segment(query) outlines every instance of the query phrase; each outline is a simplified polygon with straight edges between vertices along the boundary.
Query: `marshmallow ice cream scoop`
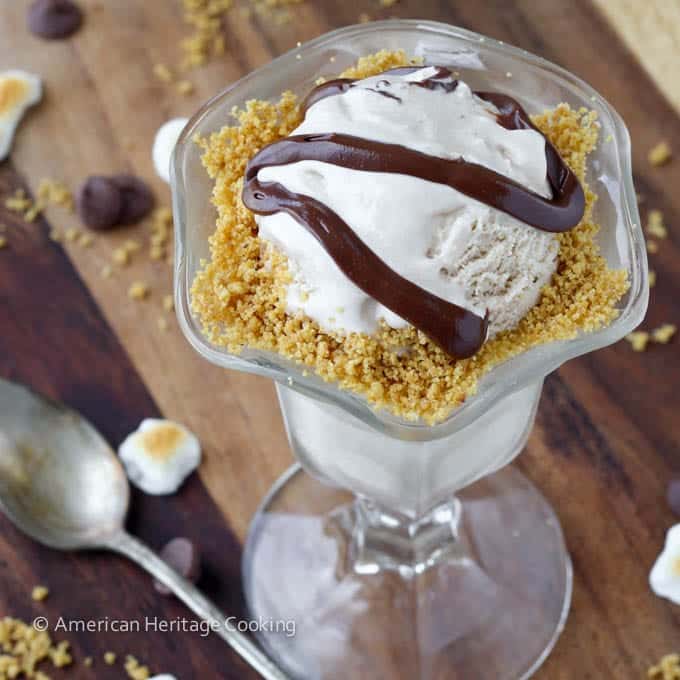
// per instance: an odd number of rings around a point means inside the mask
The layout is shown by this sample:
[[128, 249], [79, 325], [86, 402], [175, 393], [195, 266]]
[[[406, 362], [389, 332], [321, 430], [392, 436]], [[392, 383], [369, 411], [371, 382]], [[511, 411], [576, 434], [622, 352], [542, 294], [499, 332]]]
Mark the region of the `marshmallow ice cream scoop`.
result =
[[[342, 159], [342, 148], [330, 162], [304, 157], [304, 152], [287, 154], [288, 163], [271, 163], [257, 170], [258, 187], [283, 187], [289, 205], [291, 195], [313, 200], [318, 221], [327, 221], [330, 210], [391, 270], [437, 300], [444, 300], [482, 318], [488, 314], [488, 337], [515, 326], [535, 303], [557, 268], [559, 244], [557, 234], [528, 223], [443, 181], [432, 181], [427, 174], [435, 170], [374, 171], [378, 164], [370, 154], [407, 155], [416, 169], [424, 158], [443, 178], [449, 170], [460, 173], [462, 184], [482, 168], [497, 183], [501, 177], [512, 191], [522, 192], [540, 207], [554, 199], [545, 137], [528, 123], [523, 130], [507, 126], [491, 95], [487, 101], [438, 66], [400, 70], [353, 82], [340, 82], [331, 96], [310, 97], [303, 123], [288, 137], [313, 142], [331, 137], [359, 146], [360, 163], [351, 164]], [[256, 214], [260, 237], [287, 256], [292, 279], [287, 288], [287, 311], [312, 317], [325, 331], [374, 334], [383, 320], [391, 328], [403, 328], [410, 322], [368, 293], [341, 268], [321, 239], [279, 200], [280, 211], [260, 211], [245, 190], [244, 201]]]

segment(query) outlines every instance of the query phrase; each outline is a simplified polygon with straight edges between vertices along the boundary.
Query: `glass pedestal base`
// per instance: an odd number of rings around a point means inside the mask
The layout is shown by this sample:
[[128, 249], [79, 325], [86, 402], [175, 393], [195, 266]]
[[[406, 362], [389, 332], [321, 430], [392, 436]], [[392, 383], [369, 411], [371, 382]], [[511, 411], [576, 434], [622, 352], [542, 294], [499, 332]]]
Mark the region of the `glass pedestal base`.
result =
[[424, 569], [389, 567], [366, 573], [365, 562], [356, 556], [357, 535], [362, 535], [361, 514], [352, 495], [320, 484], [295, 465], [279, 480], [253, 521], [244, 554], [243, 575], [250, 617], [258, 623], [260, 641], [273, 659], [297, 680], [513, 680], [530, 677], [549, 654], [564, 625], [570, 604], [572, 580], [571, 567], [558, 519], [543, 497], [525, 477], [509, 466], [462, 490], [456, 497], [460, 504], [452, 522], [449, 549], [437, 548], [437, 559], [427, 561]]

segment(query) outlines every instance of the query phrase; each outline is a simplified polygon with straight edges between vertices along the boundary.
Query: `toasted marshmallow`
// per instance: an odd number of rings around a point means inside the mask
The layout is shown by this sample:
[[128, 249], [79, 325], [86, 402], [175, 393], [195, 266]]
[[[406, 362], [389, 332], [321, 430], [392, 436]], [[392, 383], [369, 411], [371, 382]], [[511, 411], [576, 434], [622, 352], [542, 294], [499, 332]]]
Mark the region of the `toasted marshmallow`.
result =
[[657, 559], [650, 573], [649, 578], [650, 587], [656, 595], [669, 599], [676, 604], [680, 604], [680, 524], [677, 524], [667, 531], [664, 549]]
[[152, 150], [152, 156], [154, 165], [157, 173], [161, 179], [168, 183], [170, 182], [170, 167], [172, 154], [181, 133], [189, 119], [187, 118], [176, 118], [168, 121], [161, 126], [156, 134]]
[[10, 152], [16, 130], [27, 109], [40, 101], [42, 97], [42, 82], [40, 78], [28, 72], [17, 70], [8, 70], [0, 73], [0, 161], [4, 160]]
[[137, 430], [128, 436], [119, 448], [119, 455], [131, 482], [148, 494], [159, 495], [175, 493], [189, 474], [199, 465], [201, 458], [201, 448], [198, 439], [184, 427], [171, 421], [159, 419], [147, 419], [142, 422]]

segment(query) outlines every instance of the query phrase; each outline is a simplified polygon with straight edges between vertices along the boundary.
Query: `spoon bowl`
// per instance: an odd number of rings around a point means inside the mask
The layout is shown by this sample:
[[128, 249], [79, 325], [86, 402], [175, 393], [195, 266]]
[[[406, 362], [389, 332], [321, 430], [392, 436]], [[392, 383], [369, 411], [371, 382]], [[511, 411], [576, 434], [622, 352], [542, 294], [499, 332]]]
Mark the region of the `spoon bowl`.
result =
[[123, 527], [129, 504], [129, 486], [124, 470], [113, 450], [98, 432], [78, 413], [36, 394], [26, 387], [0, 379], [0, 507], [17, 526], [37, 541], [54, 548], [68, 550], [102, 547]]

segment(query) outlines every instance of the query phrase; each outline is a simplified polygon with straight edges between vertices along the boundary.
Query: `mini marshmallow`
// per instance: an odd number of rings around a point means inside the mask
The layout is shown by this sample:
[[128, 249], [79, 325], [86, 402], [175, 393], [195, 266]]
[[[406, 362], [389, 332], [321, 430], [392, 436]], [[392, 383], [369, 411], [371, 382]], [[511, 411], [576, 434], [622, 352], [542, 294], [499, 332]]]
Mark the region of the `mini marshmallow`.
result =
[[650, 573], [649, 578], [650, 587], [656, 595], [669, 599], [676, 604], [680, 604], [680, 524], [677, 524], [667, 531], [664, 549], [657, 559]]
[[8, 155], [11, 149], [16, 130], [27, 109], [40, 101], [42, 97], [42, 81], [38, 76], [19, 70], [8, 70], [0, 73], [0, 161], [4, 160]]
[[157, 132], [155, 138], [152, 151], [153, 162], [157, 173], [161, 179], [168, 183], [170, 182], [170, 167], [172, 154], [181, 133], [189, 119], [187, 118], [176, 118], [168, 121], [161, 126]]
[[147, 419], [142, 422], [137, 430], [128, 436], [119, 448], [119, 455], [131, 482], [148, 494], [163, 495], [176, 492], [188, 475], [199, 465], [201, 458], [201, 448], [198, 439], [184, 427], [171, 421], [159, 419]]

